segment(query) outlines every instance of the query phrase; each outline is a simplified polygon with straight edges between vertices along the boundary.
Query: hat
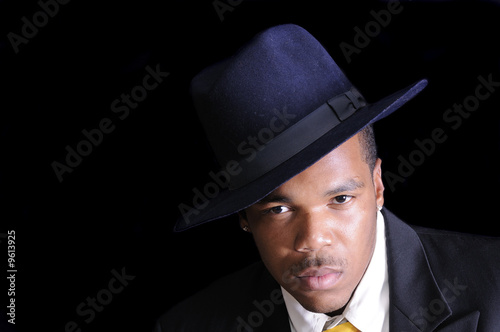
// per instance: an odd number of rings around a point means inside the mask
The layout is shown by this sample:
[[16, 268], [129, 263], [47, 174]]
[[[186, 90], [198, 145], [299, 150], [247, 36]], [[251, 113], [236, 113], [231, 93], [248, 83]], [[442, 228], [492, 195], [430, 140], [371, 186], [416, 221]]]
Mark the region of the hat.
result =
[[181, 214], [173, 230], [180, 231], [238, 212], [257, 202], [284, 183], [316, 162], [368, 125], [392, 113], [420, 92], [427, 84], [427, 80], [422, 80], [379, 101], [369, 104], [352, 84], [321, 44], [310, 33], [296, 25], [289, 24], [272, 27], [258, 34], [233, 56], [201, 71], [191, 82], [191, 93], [196, 110], [221, 169], [218, 173], [210, 172], [210, 181], [194, 188], [192, 200], [178, 205]]

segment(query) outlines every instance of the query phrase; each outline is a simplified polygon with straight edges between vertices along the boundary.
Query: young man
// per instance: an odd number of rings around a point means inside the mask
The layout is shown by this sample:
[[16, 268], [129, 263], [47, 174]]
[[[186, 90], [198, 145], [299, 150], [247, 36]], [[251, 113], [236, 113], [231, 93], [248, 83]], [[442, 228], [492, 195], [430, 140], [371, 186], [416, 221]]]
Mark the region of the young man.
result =
[[223, 279], [172, 309], [159, 319], [155, 332], [216, 331], [315, 331], [500, 331], [500, 240], [411, 227], [382, 207], [384, 203], [381, 162], [377, 157], [371, 124], [396, 110], [422, 90], [426, 84], [424, 80], [370, 105], [345, 76], [322, 46], [306, 31], [296, 25], [284, 25], [271, 28], [259, 34], [232, 57], [206, 69], [193, 79], [192, 92], [194, 103], [222, 169], [205, 188], [211, 199], [198, 197], [194, 206], [180, 205], [182, 215], [175, 228], [179, 231], [234, 213], [239, 213], [242, 230], [252, 233], [262, 261]]

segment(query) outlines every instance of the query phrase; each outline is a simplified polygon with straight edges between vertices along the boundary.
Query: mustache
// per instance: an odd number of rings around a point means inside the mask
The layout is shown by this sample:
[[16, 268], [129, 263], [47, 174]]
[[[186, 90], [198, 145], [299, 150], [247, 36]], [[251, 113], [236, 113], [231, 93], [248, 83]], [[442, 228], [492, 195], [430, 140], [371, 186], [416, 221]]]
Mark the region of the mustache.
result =
[[347, 261], [345, 258], [325, 257], [307, 257], [298, 263], [291, 266], [289, 270], [290, 275], [294, 276], [298, 275], [305, 270], [309, 268], [314, 267], [329, 266], [335, 268], [343, 268], [347, 267]]

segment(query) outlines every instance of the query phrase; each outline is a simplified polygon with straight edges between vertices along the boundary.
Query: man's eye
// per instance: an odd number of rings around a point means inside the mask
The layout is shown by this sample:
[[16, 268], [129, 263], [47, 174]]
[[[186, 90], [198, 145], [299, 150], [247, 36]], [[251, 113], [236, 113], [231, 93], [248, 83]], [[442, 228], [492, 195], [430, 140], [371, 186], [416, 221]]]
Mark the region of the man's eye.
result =
[[290, 209], [284, 206], [276, 206], [267, 210], [266, 213], [276, 214], [280, 214], [289, 211]]
[[333, 204], [340, 205], [340, 204], [344, 204], [350, 201], [353, 197], [354, 196], [346, 195], [338, 195], [340, 196], [336, 196], [333, 200]]

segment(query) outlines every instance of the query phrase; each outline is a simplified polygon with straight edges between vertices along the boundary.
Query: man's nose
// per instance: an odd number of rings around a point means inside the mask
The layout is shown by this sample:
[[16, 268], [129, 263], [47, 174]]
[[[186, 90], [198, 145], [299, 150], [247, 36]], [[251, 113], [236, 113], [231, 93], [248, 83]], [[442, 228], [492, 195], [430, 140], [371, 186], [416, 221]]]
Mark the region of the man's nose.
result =
[[331, 219], [331, 215], [329, 215], [325, 212], [319, 211], [307, 211], [298, 216], [296, 233], [295, 244], [295, 250], [301, 252], [310, 252], [319, 250], [326, 246], [329, 246], [333, 244], [334, 237]]

